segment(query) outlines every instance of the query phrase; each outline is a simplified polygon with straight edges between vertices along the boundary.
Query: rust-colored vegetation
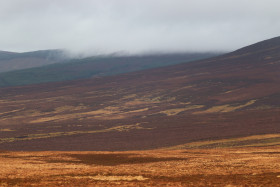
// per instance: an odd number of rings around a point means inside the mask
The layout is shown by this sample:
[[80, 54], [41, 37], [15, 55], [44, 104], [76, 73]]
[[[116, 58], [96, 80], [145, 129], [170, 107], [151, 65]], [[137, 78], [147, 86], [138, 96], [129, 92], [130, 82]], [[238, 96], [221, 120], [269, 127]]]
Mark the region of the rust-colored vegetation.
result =
[[0, 152], [0, 186], [107, 186], [161, 186], [165, 185], [172, 186], [279, 186], [280, 182], [280, 147], [238, 148], [214, 149], [198, 149], [176, 150], [169, 151], [165, 150], [119, 152]]
[[[88, 186], [164, 186], [279, 186], [280, 182], [280, 85], [279, 73], [280, 67], [280, 37], [218, 57], [201, 61], [111, 77], [74, 81], [33, 85], [21, 87], [0, 88], [0, 150], [4, 150], [0, 153], [0, 186]], [[51, 152], [5, 152], [3, 151], [49, 151]], [[103, 151], [101, 152], [78, 152], [80, 151]], [[125, 152], [103, 152], [105, 151], [127, 151]]]

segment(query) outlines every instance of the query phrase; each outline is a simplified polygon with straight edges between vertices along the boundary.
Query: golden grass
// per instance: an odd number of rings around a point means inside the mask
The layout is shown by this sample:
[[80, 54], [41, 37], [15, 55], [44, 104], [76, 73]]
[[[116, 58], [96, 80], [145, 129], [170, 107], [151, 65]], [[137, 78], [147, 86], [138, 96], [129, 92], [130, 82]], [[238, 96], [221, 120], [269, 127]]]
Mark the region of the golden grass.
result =
[[81, 116], [78, 114], [67, 114], [65, 115], [57, 115], [49, 117], [41, 117], [35, 120], [30, 121], [29, 123], [33, 124], [34, 123], [40, 123], [52, 121], [57, 121], [70, 119], [82, 117], [83, 116]]
[[[160, 103], [161, 97], [142, 97], [138, 98], [131, 100], [125, 102], [124, 105], [125, 106], [129, 107], [130, 106], [144, 105], [151, 104]], [[127, 97], [126, 98], [127, 100]]]
[[141, 124], [139, 123], [136, 124], [128, 125], [122, 125], [104, 129], [99, 130], [85, 131], [77, 131], [59, 132], [48, 133], [36, 134], [30, 134], [23, 137], [16, 137], [4, 138], [0, 138], [0, 144], [2, 143], [20, 141], [24, 141], [38, 139], [42, 139], [55, 137], [64, 136], [69, 136], [77, 134], [88, 134], [101, 133], [115, 131], [123, 132], [127, 132], [131, 130], [152, 129], [150, 128], [141, 127]]
[[178, 108], [166, 110], [159, 112], [160, 113], [166, 114], [167, 116], [171, 116], [179, 114], [181, 112], [190, 110], [197, 109], [204, 107], [203, 105], [189, 105], [191, 106], [187, 106], [183, 108]]
[[132, 176], [128, 175], [124, 176], [113, 176], [115, 175], [110, 176], [98, 175], [96, 176], [74, 176], [76, 177], [71, 176], [67, 176], [68, 178], [83, 179], [91, 179], [97, 181], [143, 181], [149, 179], [147, 178], [146, 178], [140, 175], [141, 176]]
[[127, 152], [35, 152], [0, 152], [0, 186], [134, 186], [221, 186], [279, 186], [280, 182], [280, 146], [273, 147], [212, 149], [174, 150], [129, 151]]
[[207, 147], [211, 148], [230, 147], [242, 147], [255, 146], [253, 147], [261, 146], [265, 146], [280, 145], [280, 134], [267, 134], [263, 135], [256, 135], [244, 137], [237, 138], [221, 139], [217, 140], [201, 141], [193, 142], [185, 144], [169, 147], [164, 149], [170, 149], [174, 150], [175, 149], [179, 149]]
[[[6, 116], [1, 118], [1, 120], [5, 120], [22, 119], [26, 120], [26, 118], [30, 118], [33, 119], [29, 122], [32, 123], [37, 123], [50, 121], [57, 120], [61, 120], [63, 116], [62, 114], [60, 117], [60, 113], [67, 112], [71, 112], [71, 113], [75, 112], [78, 113], [78, 111], [82, 110], [87, 109], [87, 107], [82, 105], [76, 106], [64, 105], [66, 106], [61, 106], [53, 109], [53, 111], [47, 112], [43, 112], [37, 109], [23, 109], [25, 108], [10, 111], [2, 113], [0, 113], [0, 115], [7, 114], [9, 114]], [[66, 114], [65, 118], [66, 117], [70, 116], [73, 114]], [[43, 117], [48, 115], [53, 115], [49, 117]], [[37, 119], [33, 120], [35, 119], [33, 118], [39, 118]]]
[[158, 101], [144, 100], [134, 99], [136, 100], [126, 102], [125, 104], [124, 102], [124, 106], [133, 106], [142, 105], [154, 103], [158, 103]]
[[194, 114], [212, 113], [221, 112], [232, 112], [236, 110], [241, 109], [245, 107], [249, 106], [255, 103], [256, 101], [257, 100], [252, 100], [242, 105], [235, 105], [237, 106], [227, 104], [225, 105], [215, 106], [208, 109], [204, 111], [202, 111], [194, 112]]
[[74, 111], [86, 109], [88, 108], [85, 106], [76, 106], [64, 105], [66, 106], [61, 106], [54, 109], [56, 110], [52, 113], [58, 113], [68, 111]]
[[[59, 107], [56, 111], [52, 113], [47, 113], [49, 114], [53, 114], [52, 116], [46, 117], [39, 117], [38, 119], [32, 120], [28, 123], [40, 123], [54, 121], [59, 121], [85, 117], [91, 118], [102, 119], [122, 119], [128, 116], [129, 115], [133, 115], [140, 112], [146, 111], [149, 109], [147, 108], [142, 108], [135, 110], [130, 110], [124, 113], [120, 107], [113, 106], [109, 106], [102, 109], [95, 110], [84, 112], [78, 112], [67, 114], [60, 114], [58, 113], [64, 111], [72, 109], [70, 108], [72, 107]], [[84, 109], [83, 107], [79, 108], [80, 107], [73, 107], [72, 111], [77, 110]], [[35, 114], [35, 112], [31, 114], [34, 116], [37, 116], [41, 113], [36, 112]]]
[[[48, 117], [42, 117], [38, 119], [30, 121], [30, 123], [39, 123], [53, 121], [69, 120], [70, 119], [79, 118], [87, 116], [96, 115], [111, 115], [111, 114], [119, 112], [118, 107], [106, 107], [103, 109], [96, 110], [92, 111], [84, 112], [79, 112], [67, 114], [59, 114]], [[60, 108], [56, 109], [59, 110], [60, 110], [61, 113], [61, 110], [65, 111], [65, 108], [69, 109], [71, 107], [63, 107], [62, 109]], [[59, 113], [58, 111], [54, 113], [51, 114]]]
[[0, 115], [10, 114], [11, 113], [15, 113], [19, 111], [23, 110], [23, 107], [22, 109], [18, 109], [5, 112], [0, 113]]
[[0, 129], [0, 132], [7, 132], [14, 131], [14, 130], [6, 128], [4, 129]]

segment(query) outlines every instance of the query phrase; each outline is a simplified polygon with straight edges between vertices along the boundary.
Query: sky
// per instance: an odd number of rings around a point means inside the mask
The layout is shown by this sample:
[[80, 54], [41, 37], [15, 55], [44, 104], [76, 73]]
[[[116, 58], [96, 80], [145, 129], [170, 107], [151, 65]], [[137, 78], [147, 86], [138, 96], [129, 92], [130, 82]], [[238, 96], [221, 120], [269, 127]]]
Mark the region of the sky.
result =
[[0, 0], [0, 50], [20, 52], [49, 49], [66, 49], [75, 53], [94, 54], [122, 53], [137, 54], [158, 52], [231, 51], [256, 42], [274, 37], [280, 36], [280, 0], [274, 0]]

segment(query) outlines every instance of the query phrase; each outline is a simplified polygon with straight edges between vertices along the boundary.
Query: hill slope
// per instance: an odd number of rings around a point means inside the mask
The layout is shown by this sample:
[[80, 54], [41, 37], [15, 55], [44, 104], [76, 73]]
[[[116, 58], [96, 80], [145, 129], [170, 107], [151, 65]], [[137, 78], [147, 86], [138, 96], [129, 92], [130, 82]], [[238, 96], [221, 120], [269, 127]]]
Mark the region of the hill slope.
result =
[[107, 76], [147, 69], [177, 64], [185, 62], [193, 61], [199, 59], [203, 59], [219, 55], [215, 53], [186, 53], [184, 54], [169, 54], [138, 56], [98, 56], [90, 57], [82, 59], [76, 59], [68, 60], [63, 63], [58, 63], [42, 67], [33, 68], [10, 72], [0, 74], [0, 87], [7, 86], [15, 86], [22, 85], [35, 84], [47, 82], [53, 82], [69, 80], [82, 79], [101, 76]]
[[279, 74], [280, 66], [280, 47], [279, 38], [274, 38], [236, 51], [228, 54], [210, 59], [167, 67], [115, 76], [78, 81], [55, 83], [13, 88], [0, 88], [1, 103], [0, 110], [1, 115], [0, 122], [1, 126], [0, 149], [17, 150], [124, 150], [147, 149], [176, 146], [180, 148], [197, 147], [212, 147], [275, 145], [279, 144], [280, 123], [280, 78]]
[[0, 72], [5, 72], [24, 69], [35, 67], [38, 67], [46, 65], [51, 64], [67, 59], [65, 52], [61, 50], [40, 50], [42, 51], [37, 51], [21, 53], [17, 53], [2, 51], [0, 51]]

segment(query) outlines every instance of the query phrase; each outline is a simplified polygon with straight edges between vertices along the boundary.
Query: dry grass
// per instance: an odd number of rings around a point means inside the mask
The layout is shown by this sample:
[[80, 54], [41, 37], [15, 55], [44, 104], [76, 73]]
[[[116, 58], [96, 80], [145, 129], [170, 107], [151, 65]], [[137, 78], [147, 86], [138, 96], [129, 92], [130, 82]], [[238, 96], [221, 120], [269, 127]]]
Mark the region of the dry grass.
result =
[[145, 178], [142, 176], [129, 176], [131, 175], [123, 176], [112, 176], [114, 175], [110, 176], [98, 175], [96, 176], [78, 176], [76, 177], [68, 176], [69, 178], [82, 179], [90, 179], [98, 181], [141, 181], [146, 180], [149, 178]]
[[248, 147], [252, 146], [256, 147], [261, 146], [265, 146], [280, 145], [280, 134], [266, 134], [264, 135], [256, 135], [244, 137], [236, 138], [222, 139], [218, 140], [202, 141], [193, 142], [185, 144], [175, 146], [166, 148], [167, 150], [169, 149], [174, 150], [179, 149], [208, 148], [212, 148], [233, 147]]
[[210, 113], [221, 112], [232, 112], [236, 110], [241, 109], [245, 107], [249, 106], [255, 103], [256, 101], [257, 100], [252, 100], [242, 105], [235, 105], [235, 106], [227, 104], [228, 105], [224, 105], [216, 106], [212, 107], [204, 111], [200, 111], [194, 113], [196, 114]]
[[[95, 110], [87, 112], [77, 112], [69, 114], [57, 114], [63, 111], [65, 111], [65, 107], [61, 107], [57, 108], [55, 113], [52, 113], [53, 115], [49, 117], [41, 117], [35, 120], [30, 121], [30, 123], [39, 123], [53, 121], [59, 121], [72, 119], [79, 118], [87, 116], [108, 116], [119, 112], [119, 108], [117, 107], [107, 107], [103, 109]], [[66, 109], [69, 110], [69, 108]], [[56, 113], [57, 115], [55, 115]]]
[[2, 143], [20, 141], [33, 140], [38, 139], [42, 139], [56, 137], [65, 136], [69, 136], [77, 134], [91, 134], [109, 132], [114, 131], [118, 131], [120, 132], [134, 130], [147, 129], [151, 129], [149, 128], [144, 128], [143, 126], [142, 128], [140, 123], [136, 123], [138, 124], [126, 125], [122, 125], [104, 129], [99, 130], [85, 131], [76, 131], [58, 132], [47, 133], [37, 134], [31, 134], [19, 137], [1, 138], [0, 139], [0, 144]]
[[[148, 110], [148, 108], [142, 108], [134, 110], [131, 109], [125, 112], [123, 110], [128, 109], [125, 107], [109, 106], [101, 109], [93, 110], [85, 112], [79, 112], [79, 110], [86, 109], [86, 107], [78, 107], [62, 106], [64, 107], [60, 107], [56, 108], [54, 112], [50, 113], [46, 113], [43, 115], [52, 115], [48, 117], [40, 116], [38, 115], [42, 115], [44, 114], [39, 112], [33, 113], [32, 114], [32, 115], [37, 117], [37, 119], [28, 122], [32, 124], [37, 123], [41, 123], [53, 121], [65, 121], [65, 120], [81, 118], [86, 117], [92, 119], [104, 119], [102, 120], [111, 119], [122, 119], [127, 117], [128, 116], [134, 115], [140, 112], [143, 112]], [[64, 114], [60, 114], [63, 112], [68, 112], [70, 111], [73, 113]], [[75, 111], [74, 113], [72, 112]]]
[[165, 114], [168, 116], [171, 116], [179, 114], [181, 112], [190, 110], [197, 109], [204, 107], [203, 105], [191, 105], [187, 106], [183, 108], [179, 108], [171, 109], [159, 112]]
[[14, 131], [14, 130], [6, 128], [4, 129], [0, 129], [0, 132], [9, 132]]
[[165, 150], [118, 152], [0, 152], [0, 186], [30, 186], [34, 185], [39, 186], [279, 186], [280, 182], [280, 146], [276, 147], [209, 149], [175, 150], [171, 151]]

